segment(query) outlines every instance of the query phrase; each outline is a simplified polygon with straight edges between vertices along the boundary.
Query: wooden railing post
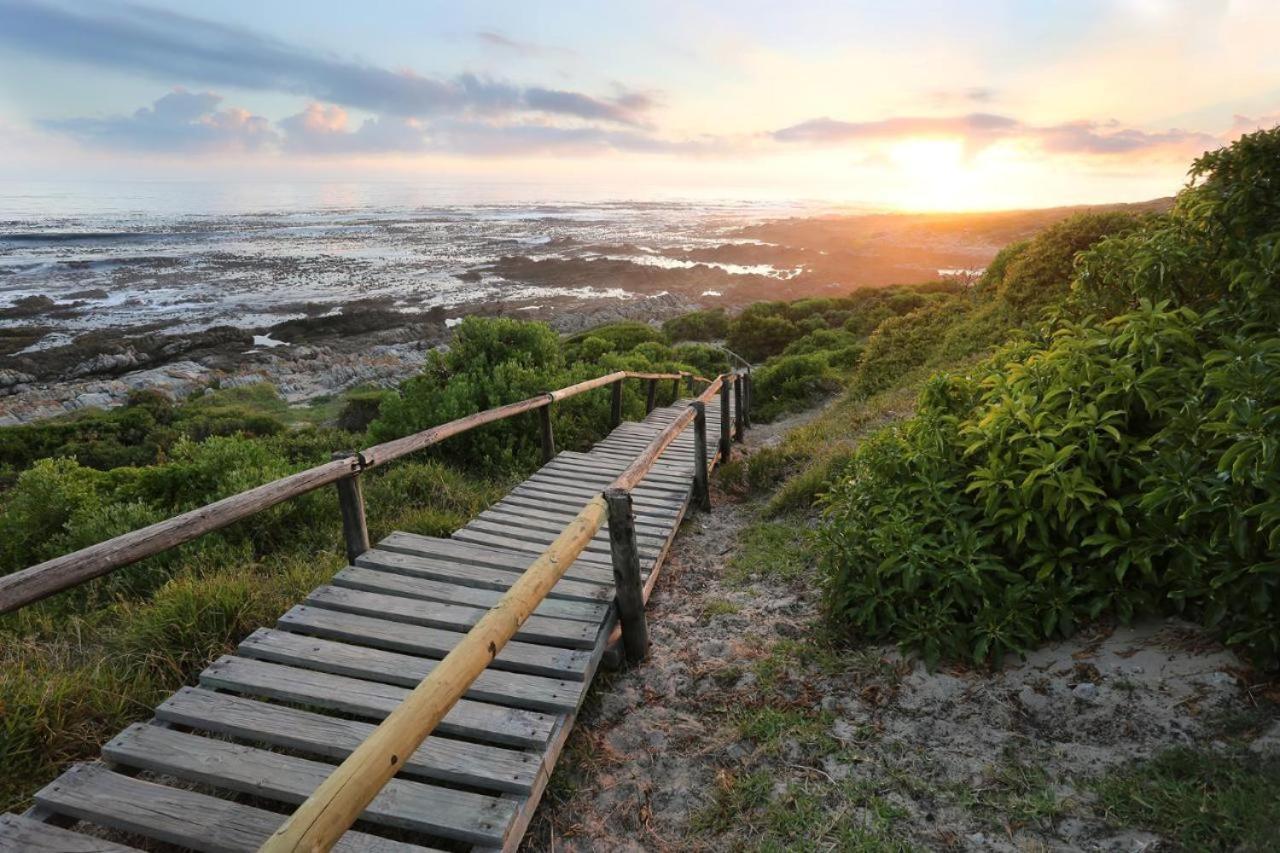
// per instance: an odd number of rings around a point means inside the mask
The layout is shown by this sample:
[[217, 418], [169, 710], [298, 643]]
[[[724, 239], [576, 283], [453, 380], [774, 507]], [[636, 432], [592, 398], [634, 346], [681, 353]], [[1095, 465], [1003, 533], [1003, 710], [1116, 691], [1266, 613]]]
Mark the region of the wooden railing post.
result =
[[722, 380], [720, 391], [720, 430], [719, 451], [721, 463], [728, 462], [731, 454], [731, 432], [730, 419], [731, 415], [730, 406], [730, 377], [726, 376]]
[[544, 464], [549, 462], [556, 456], [556, 449], [551, 414], [551, 404], [549, 403], [538, 410], [540, 419], [541, 433], [542, 456]]
[[679, 399], [680, 393], [680, 378], [678, 377], [672, 380], [672, 384], [673, 402]]
[[608, 509], [608, 521], [616, 599], [619, 613], [624, 652], [627, 661], [633, 664], [643, 660], [647, 652], [648, 640], [644, 596], [631, 495], [628, 490], [612, 488], [603, 493]]
[[751, 417], [752, 395], [753, 391], [752, 384], [752, 374], [748, 371], [744, 376], [744, 423], [747, 428], [751, 428]]
[[[347, 561], [354, 564], [356, 558], [371, 549], [365, 513], [361, 486], [357, 472], [335, 482], [338, 495]], [[331, 455], [334, 460], [345, 459], [353, 455], [349, 452], [336, 452]]]
[[647, 383], [646, 406], [646, 414], [652, 412], [656, 405], [657, 379], [650, 378]]
[[735, 376], [734, 387], [734, 441], [740, 442], [744, 440], [745, 430], [745, 413], [743, 397], [744, 379], [742, 375]]
[[688, 373], [685, 377], [686, 381], [687, 393], [691, 395], [693, 394], [695, 386], [695, 379], [693, 373]]
[[693, 498], [697, 505], [704, 510], [710, 510], [711, 506], [709, 490], [706, 432], [707, 421], [705, 404], [701, 401], [694, 401], [689, 405], [695, 410], [694, 433], [694, 475]]
[[620, 379], [612, 385], [611, 420], [611, 428], [617, 428], [620, 424], [622, 420], [623, 384], [624, 380]]

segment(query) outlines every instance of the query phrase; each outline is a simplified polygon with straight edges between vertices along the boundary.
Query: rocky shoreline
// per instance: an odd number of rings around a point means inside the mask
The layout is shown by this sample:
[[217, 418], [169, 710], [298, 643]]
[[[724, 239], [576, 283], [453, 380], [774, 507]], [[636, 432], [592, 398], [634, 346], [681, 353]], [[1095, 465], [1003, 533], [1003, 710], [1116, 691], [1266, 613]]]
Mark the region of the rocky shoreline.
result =
[[[220, 327], [189, 334], [166, 335], [151, 331], [113, 336], [98, 333], [81, 336], [62, 346], [24, 356], [0, 356], [0, 426], [15, 426], [89, 410], [121, 406], [135, 390], [157, 391], [176, 401], [209, 388], [232, 388], [261, 383], [272, 383], [286, 402], [299, 405], [359, 387], [391, 388], [419, 371], [429, 351], [446, 343], [452, 318], [439, 308], [424, 312], [395, 311], [358, 302], [347, 304], [339, 313], [285, 322], [251, 331]], [[547, 322], [559, 332], [570, 334], [607, 322], [638, 319], [655, 322], [693, 309], [698, 303], [667, 293], [624, 300], [555, 298], [535, 304], [492, 303], [468, 307], [466, 314], [503, 315]]]

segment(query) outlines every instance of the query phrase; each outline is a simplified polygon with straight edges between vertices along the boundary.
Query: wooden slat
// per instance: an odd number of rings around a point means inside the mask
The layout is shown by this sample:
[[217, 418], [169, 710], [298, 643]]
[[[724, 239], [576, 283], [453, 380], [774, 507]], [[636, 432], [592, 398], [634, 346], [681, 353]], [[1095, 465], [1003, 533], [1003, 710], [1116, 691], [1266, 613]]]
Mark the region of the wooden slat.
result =
[[[441, 581], [488, 590], [506, 591], [519, 575], [507, 569], [496, 569], [485, 566], [461, 565], [453, 561], [377, 549], [372, 549], [356, 559], [356, 565], [394, 572], [407, 576]], [[555, 600], [559, 599], [602, 603], [606, 603], [612, 599], [612, 589], [592, 582], [562, 579], [553, 589], [548, 599]]]
[[[77, 765], [35, 795], [36, 802], [50, 811], [206, 853], [246, 853], [257, 850], [285, 819], [284, 815], [186, 790], [173, 788], [114, 773], [99, 765]], [[429, 849], [357, 832], [348, 832], [334, 849], [342, 853], [404, 853]]]
[[[452, 534], [456, 541], [502, 548], [536, 556], [544, 550], [544, 546], [526, 540], [482, 530], [465, 527]], [[603, 569], [608, 567], [608, 562], [604, 555], [583, 553], [575, 560], [579, 564], [585, 564]]]
[[[559, 535], [555, 532], [532, 528], [523, 523], [517, 522], [494, 521], [481, 515], [468, 522], [462, 529], [482, 533], [547, 544]], [[578, 558], [589, 555], [602, 559], [607, 555], [607, 550], [594, 537]], [[458, 538], [456, 532], [453, 538]]]
[[[487, 609], [496, 605], [501, 598], [501, 592], [424, 579], [413, 578], [400, 574], [366, 567], [350, 566], [336, 574], [331, 582], [335, 585], [358, 589]], [[600, 624], [607, 609], [607, 604], [569, 601], [558, 599], [546, 599], [535, 611], [536, 615]]]
[[[113, 763], [165, 774], [222, 789], [292, 804], [302, 802], [333, 771], [333, 765], [218, 739], [209, 738], [145, 724], [132, 724], [104, 746], [103, 755]], [[375, 824], [479, 844], [502, 844], [517, 810], [508, 799], [393, 778], [373, 800], [361, 817]]]
[[[465, 633], [485, 614], [484, 609], [410, 599], [331, 586], [316, 588], [306, 599], [308, 604], [422, 626], [456, 630]], [[527, 619], [515, 635], [518, 640], [569, 648], [590, 649], [595, 643], [597, 627], [582, 622], [534, 616]]]
[[[599, 490], [562, 483], [554, 484], [527, 481], [511, 490], [515, 494], [542, 495], [586, 501], [599, 494]], [[679, 513], [681, 502], [673, 500], [655, 500], [645, 495], [643, 500], [637, 499], [638, 511], [643, 510], [648, 516], [673, 516]]]
[[[454, 647], [460, 635], [452, 631], [405, 624], [367, 616], [299, 605], [294, 607], [278, 620], [278, 625], [290, 631], [352, 642], [362, 645], [440, 658]], [[577, 681], [582, 679], [590, 656], [587, 652], [511, 641], [504, 647], [490, 665], [490, 669], [536, 674]]]
[[136, 849], [64, 829], [33, 819], [11, 814], [0, 815], [0, 853], [137, 853]]
[[[200, 674], [200, 683], [204, 686], [349, 713], [373, 719], [382, 719], [403, 700], [409, 690], [395, 686], [233, 656], [222, 656]], [[441, 734], [465, 737], [497, 744], [541, 748], [553, 728], [554, 717], [543, 713], [505, 707], [463, 699], [455, 704], [438, 729]]]
[[[563, 523], [567, 515], [505, 504], [500, 504], [478, 516], [496, 522], [527, 525], [540, 530], [554, 529]], [[647, 526], [637, 533], [639, 541], [656, 548], [665, 544], [667, 536], [651, 527]], [[607, 525], [597, 536], [600, 542], [608, 542]], [[669, 533], [670, 527], [665, 530]]]
[[[545, 543], [507, 536], [487, 531], [465, 527], [454, 533], [454, 538], [459, 541], [505, 548], [514, 551], [537, 555], [545, 549]], [[584, 553], [577, 558], [578, 563], [585, 562], [603, 568], [608, 566], [608, 557], [602, 554], [590, 554]]]
[[[185, 686], [159, 706], [155, 717], [168, 723], [334, 759], [344, 759], [374, 728], [373, 724], [362, 722]], [[502, 792], [528, 793], [535, 780], [542, 761], [537, 753], [432, 736], [413, 754], [406, 758], [401, 772], [409, 776], [432, 779]]]
[[[269, 629], [258, 629], [241, 643], [237, 651], [242, 656], [329, 673], [412, 687], [422, 680], [434, 667], [436, 660]], [[576, 708], [584, 688], [582, 683], [531, 675], [486, 669], [465, 694], [470, 699], [508, 706], [555, 713]]]
[[[572, 518], [577, 512], [572, 503], [549, 500], [541, 497], [535, 498], [512, 493], [502, 499], [493, 507], [521, 512], [531, 510], [537, 513], [564, 518]], [[637, 523], [650, 535], [662, 537], [667, 536], [673, 528], [673, 516], [637, 516]]]
[[[581, 507], [576, 499], [553, 495], [512, 491], [499, 504], [503, 506], [512, 505], [545, 509], [546, 511], [568, 512], [571, 518]], [[671, 531], [674, 527], [674, 520], [677, 514], [665, 512], [657, 513], [648, 513], [640, 509], [636, 511], [638, 523], [647, 528]]]
[[[495, 520], [483, 514], [469, 522], [462, 530], [520, 540], [538, 545], [540, 552], [544, 546], [555, 540], [558, 533], [553, 530], [544, 529], [542, 524], [532, 524], [524, 520], [509, 521], [503, 520]], [[607, 540], [594, 539], [583, 554], [593, 556], [606, 561], [609, 555]], [[654, 553], [659, 547], [648, 543], [645, 548]]]
[[[378, 543], [380, 549], [421, 556], [452, 559], [461, 564], [485, 566], [522, 573], [533, 560], [501, 549], [474, 544], [463, 543], [453, 539], [443, 539], [399, 532], [394, 532]], [[578, 580], [594, 582], [612, 587], [612, 571], [575, 564], [568, 569], [565, 576]], [[575, 516], [584, 504], [579, 503], [574, 508]]]

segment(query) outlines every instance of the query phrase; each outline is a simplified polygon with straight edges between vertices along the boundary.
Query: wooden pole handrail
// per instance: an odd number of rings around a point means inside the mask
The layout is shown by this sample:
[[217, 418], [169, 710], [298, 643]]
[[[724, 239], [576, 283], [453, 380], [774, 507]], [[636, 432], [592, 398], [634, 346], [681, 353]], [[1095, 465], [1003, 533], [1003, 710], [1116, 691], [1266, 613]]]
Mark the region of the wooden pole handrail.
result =
[[[640, 660], [647, 645], [643, 609], [649, 589], [641, 585], [632, 527], [628, 540], [620, 520], [631, 515], [630, 490], [646, 475], [658, 457], [698, 415], [697, 406], [690, 406], [647, 445], [645, 451], [608, 487], [594, 496], [503, 596], [367, 738], [341, 763], [260, 849], [261, 853], [296, 853], [331, 849], [400, 768], [404, 757], [413, 754], [551, 590], [608, 519], [615, 560], [615, 582], [619, 592], [619, 609], [631, 613], [629, 659]], [[694, 402], [705, 405], [735, 373], [715, 378]], [[618, 553], [628, 555], [619, 565]]]
[[241, 520], [282, 502], [346, 478], [359, 470], [359, 459], [354, 456], [311, 468], [82, 549], [0, 577], [0, 613], [9, 612], [132, 563], [159, 553]]
[[311, 794], [260, 849], [266, 853], [330, 850], [432, 731], [522, 625], [600, 529], [608, 512], [604, 498], [598, 495], [590, 500], [559, 536], [532, 563], [501, 598], [365, 740]]
[[432, 445], [471, 429], [538, 409], [591, 390], [631, 379], [673, 379], [685, 374], [619, 371], [461, 418], [397, 439], [370, 447], [346, 458], [301, 471], [156, 523], [0, 577], [0, 614], [10, 612], [227, 526], [273, 506]]

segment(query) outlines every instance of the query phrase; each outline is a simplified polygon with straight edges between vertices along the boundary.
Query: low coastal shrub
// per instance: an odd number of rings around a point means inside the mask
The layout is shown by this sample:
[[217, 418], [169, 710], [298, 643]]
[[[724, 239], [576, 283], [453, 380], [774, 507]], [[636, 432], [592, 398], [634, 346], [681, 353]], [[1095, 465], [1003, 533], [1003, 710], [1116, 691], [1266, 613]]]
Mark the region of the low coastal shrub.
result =
[[662, 330], [667, 339], [672, 342], [691, 341], [707, 342], [724, 339], [728, 333], [730, 321], [725, 309], [711, 309], [691, 312], [665, 321], [662, 326]]
[[833, 623], [848, 634], [875, 640], [897, 640], [935, 663], [941, 657], [997, 661], [1105, 614], [1125, 621], [1141, 614], [1173, 613], [1202, 622], [1267, 668], [1280, 664], [1280, 623], [1274, 616], [1280, 581], [1280, 478], [1275, 436], [1280, 433], [1280, 298], [1276, 285], [1280, 257], [1280, 129], [1253, 134], [1197, 161], [1171, 215], [1101, 240], [1078, 257], [1078, 276], [1069, 299], [1131, 308], [1108, 319], [1056, 319], [965, 373], [939, 376], [926, 383], [913, 418], [860, 445], [827, 498], [822, 536], [828, 609]]
[[763, 422], [771, 421], [782, 415], [805, 410], [842, 388], [841, 375], [831, 365], [828, 353], [815, 352], [810, 354], [785, 355], [771, 359], [753, 373], [753, 417]]

